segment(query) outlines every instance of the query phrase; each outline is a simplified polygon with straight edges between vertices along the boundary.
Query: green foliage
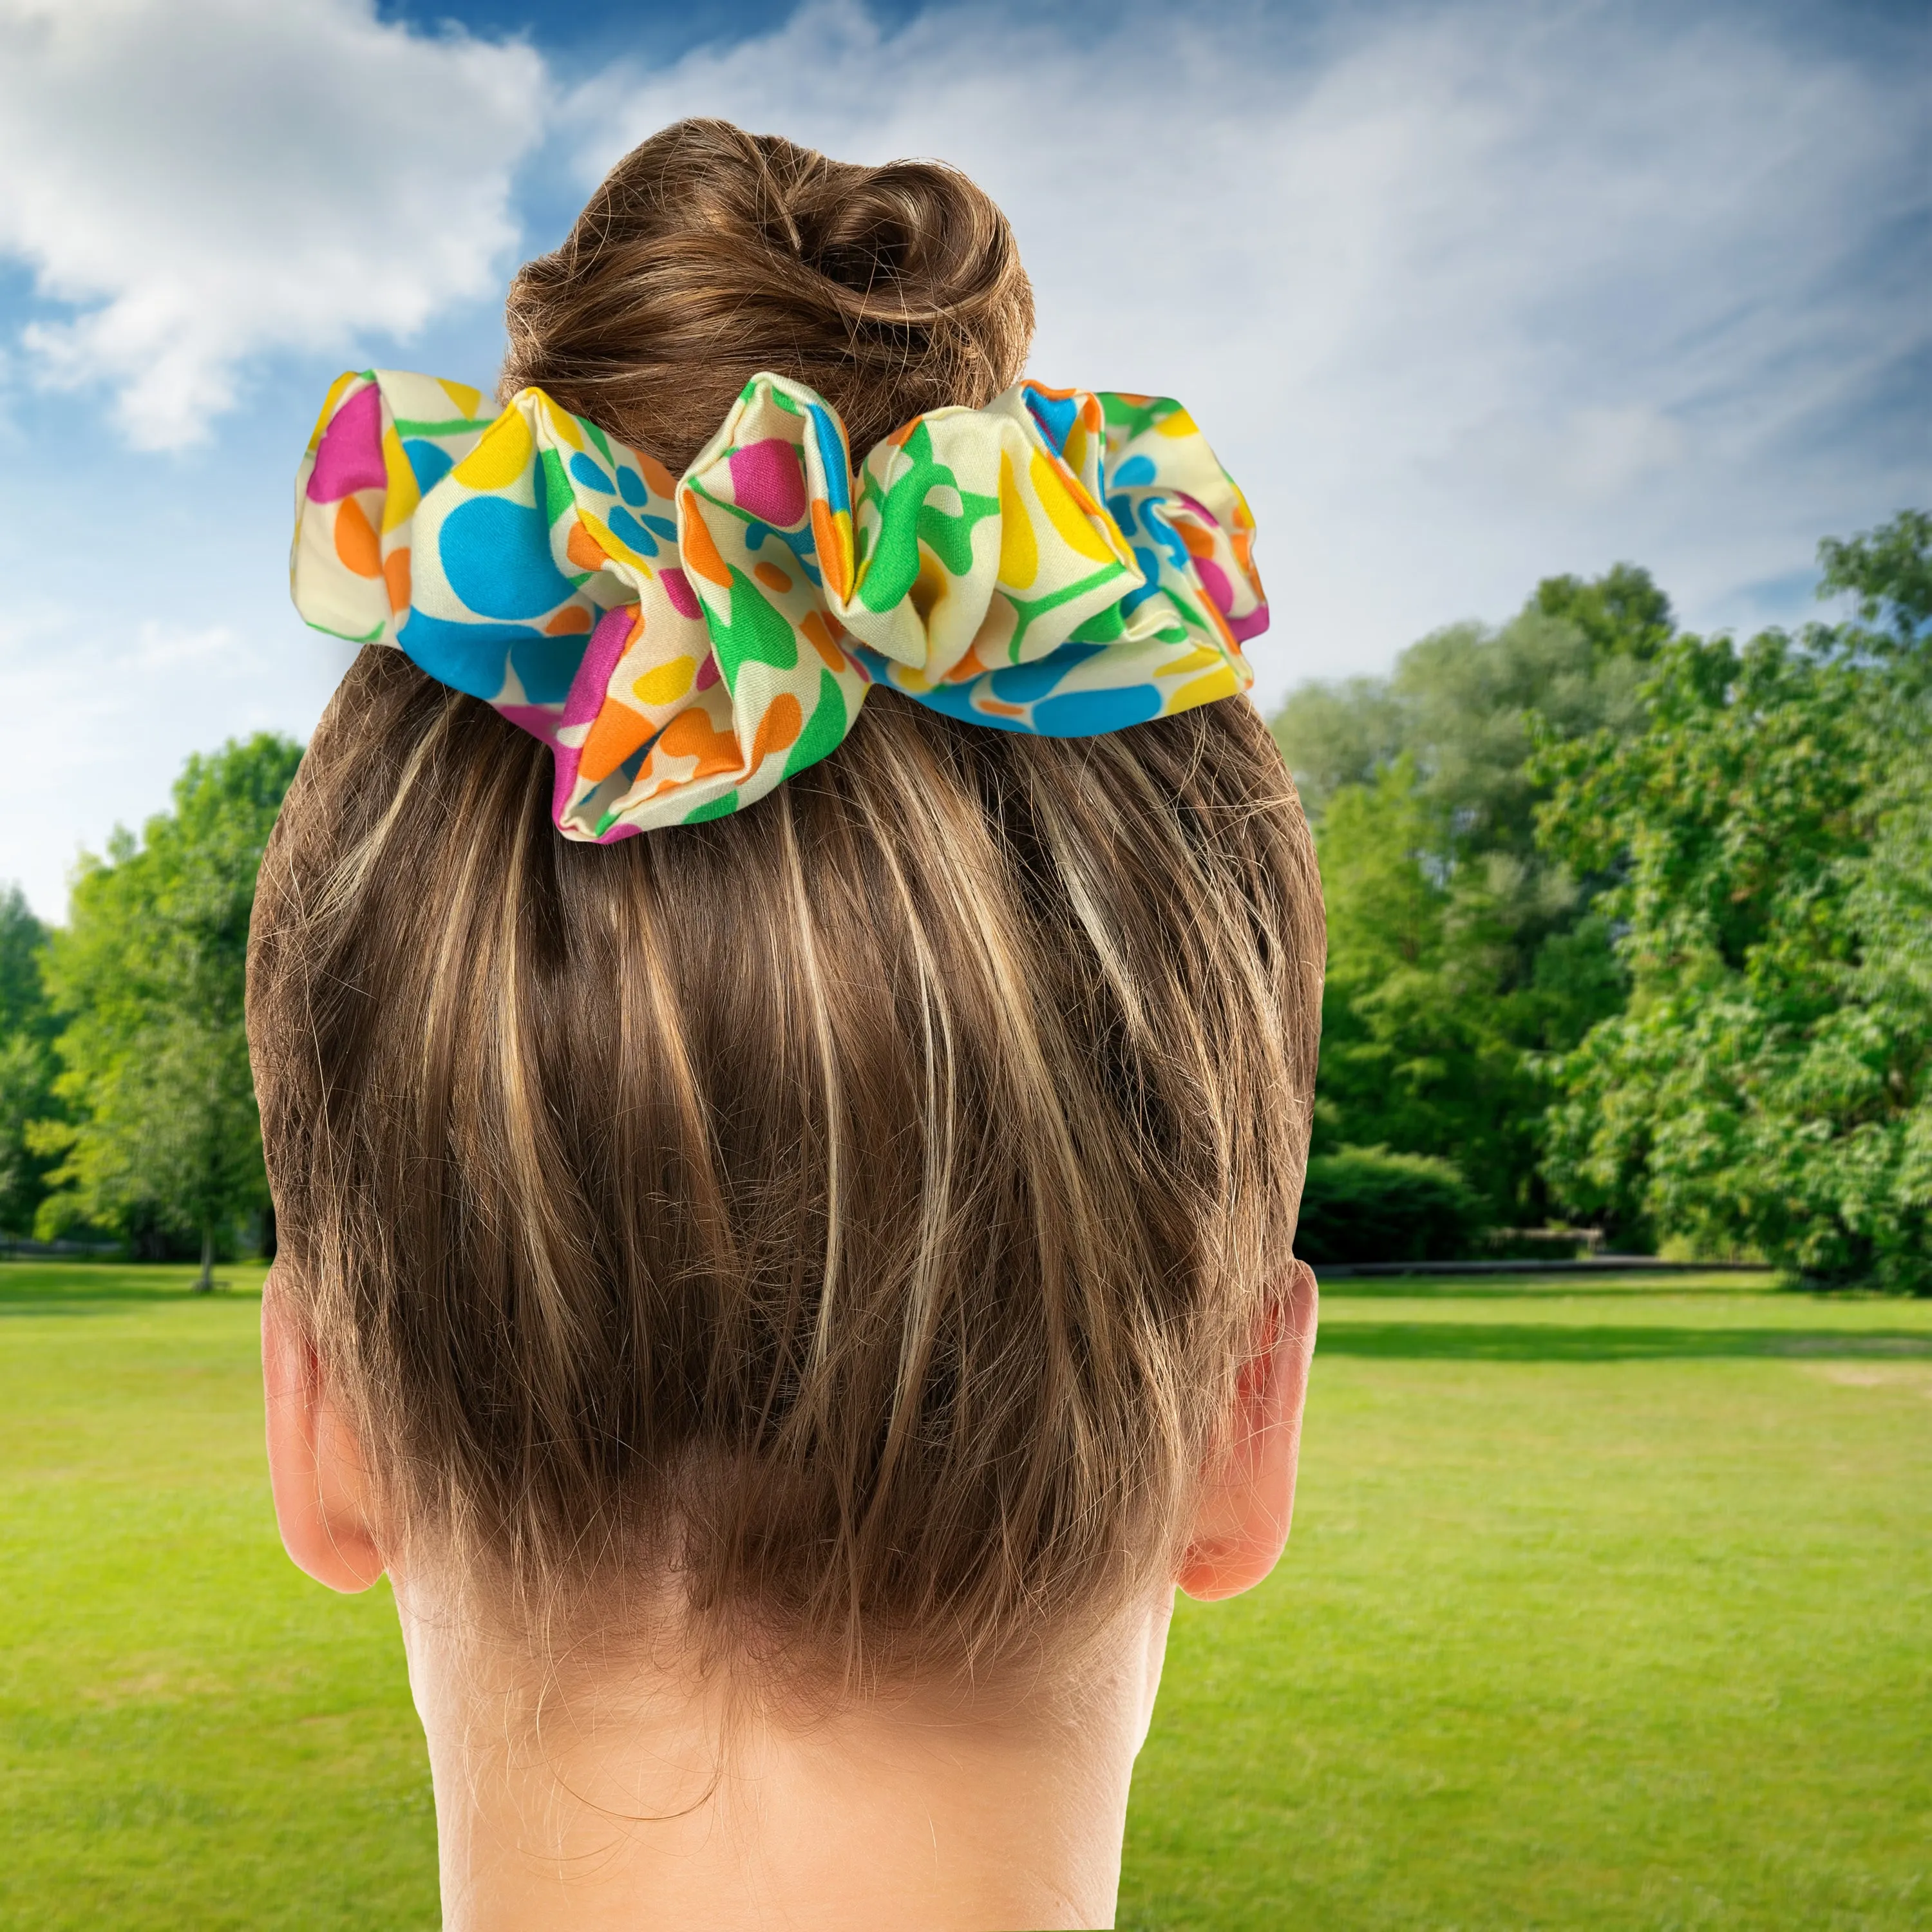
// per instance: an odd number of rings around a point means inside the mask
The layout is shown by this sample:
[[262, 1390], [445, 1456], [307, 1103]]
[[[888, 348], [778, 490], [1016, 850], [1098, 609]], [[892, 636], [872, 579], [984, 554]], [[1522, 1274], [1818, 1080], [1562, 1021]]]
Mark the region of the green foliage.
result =
[[1383, 1148], [1344, 1148], [1335, 1154], [1316, 1156], [1309, 1162], [1294, 1244], [1298, 1256], [1313, 1264], [1422, 1261], [1454, 1258], [1470, 1253], [1483, 1226], [1483, 1204], [1450, 1162], [1430, 1156], [1390, 1153]]
[[1404, 652], [1390, 678], [1306, 686], [1290, 697], [1274, 726], [1316, 826], [1331, 936], [1315, 1150], [1371, 1143], [1421, 1154], [1451, 1151], [1496, 1222], [1540, 1222], [1550, 1204], [1538, 1167], [1544, 1110], [1553, 1094], [1539, 1056], [1570, 1047], [1623, 998], [1622, 974], [1591, 900], [1599, 881], [1551, 857], [1536, 842], [1535, 812], [1547, 790], [1529, 767], [1539, 741], [1637, 729], [1644, 664], [1670, 629], [1668, 601], [1642, 571], [1621, 565], [1598, 580], [1549, 579], [1515, 619], [1496, 631], [1467, 623], [1433, 633]]
[[1544, 580], [1532, 600], [1532, 607], [1546, 616], [1569, 622], [1583, 634], [1600, 662], [1618, 656], [1644, 662], [1653, 658], [1672, 635], [1675, 627], [1669, 600], [1644, 569], [1620, 562], [1600, 578], [1586, 581], [1568, 574]]
[[1883, 626], [1882, 649], [1912, 650], [1932, 619], [1932, 514], [1907, 509], [1878, 530], [1849, 540], [1826, 538], [1819, 547], [1822, 574], [1821, 594], [1846, 594], [1856, 598], [1858, 616], [1867, 626]]
[[38, 1151], [58, 1157], [38, 1222], [47, 1235], [78, 1222], [116, 1228], [148, 1252], [174, 1239], [197, 1238], [206, 1264], [241, 1219], [267, 1207], [258, 1127], [242, 1027], [246, 938], [260, 854], [300, 753], [289, 740], [263, 734], [190, 761], [174, 788], [174, 812], [150, 819], [142, 841], [117, 830], [104, 861], [85, 858], [74, 886], [69, 926], [52, 936], [43, 972], [53, 1008], [66, 1022], [56, 1044], [62, 1069], [54, 1084], [68, 1118], [41, 1123], [30, 1136]]
[[1750, 640], [1676, 637], [1656, 655], [1642, 732], [1546, 743], [1536, 770], [1555, 789], [1541, 818], [1546, 849], [1577, 869], [1616, 875], [1600, 906], [1621, 927], [1616, 950], [1631, 982], [1628, 1006], [1549, 1065], [1564, 1096], [1552, 1112], [1548, 1174], [1564, 1198], [1714, 1250], [1745, 1247], [1816, 1276], [1932, 1291], [1932, 519], [1910, 514], [1866, 538], [1824, 546], [1827, 589], [1858, 597], [1861, 622]]
[[45, 1162], [28, 1144], [28, 1125], [52, 1112], [54, 1061], [50, 1044], [56, 1026], [40, 976], [40, 959], [47, 936], [16, 884], [0, 892], [0, 1230], [18, 1233], [30, 1228], [44, 1189]]

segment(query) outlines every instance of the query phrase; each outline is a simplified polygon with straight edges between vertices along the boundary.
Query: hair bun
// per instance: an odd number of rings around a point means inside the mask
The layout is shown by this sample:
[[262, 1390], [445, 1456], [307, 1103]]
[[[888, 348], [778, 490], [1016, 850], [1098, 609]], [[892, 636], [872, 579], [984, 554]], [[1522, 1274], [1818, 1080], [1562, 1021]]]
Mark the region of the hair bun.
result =
[[908, 316], [961, 316], [999, 304], [1019, 263], [1010, 229], [994, 205], [965, 176], [936, 163], [902, 162], [872, 171], [855, 191], [836, 196], [809, 195], [796, 214], [801, 234], [800, 256], [829, 280]]
[[722, 120], [688, 120], [667, 128], [626, 156], [605, 179], [560, 250], [526, 265], [510, 291], [502, 400], [524, 386], [541, 386], [564, 406], [681, 469], [709, 438], [750, 376], [766, 368], [807, 384], [834, 404], [848, 424], [856, 455], [914, 415], [951, 404], [981, 407], [1019, 377], [1033, 332], [1032, 294], [1010, 226], [996, 205], [962, 172], [936, 162], [903, 160], [874, 167], [839, 163], [777, 136], [752, 135]]

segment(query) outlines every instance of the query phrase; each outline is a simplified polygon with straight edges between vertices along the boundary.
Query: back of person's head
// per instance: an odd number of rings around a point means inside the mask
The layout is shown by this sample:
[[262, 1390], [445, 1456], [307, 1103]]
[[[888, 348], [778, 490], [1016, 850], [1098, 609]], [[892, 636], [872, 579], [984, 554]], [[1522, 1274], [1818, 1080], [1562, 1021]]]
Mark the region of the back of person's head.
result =
[[[305, 754], [262, 871], [249, 1014], [286, 1292], [376, 1470], [395, 1545], [452, 1566], [510, 1616], [630, 1616], [806, 1683], [985, 1671], [1070, 1639], [1166, 1574], [1235, 1384], [1285, 1285], [1310, 1118], [1323, 955], [1321, 905], [1308, 833], [1277, 752], [1245, 697], [1078, 740], [986, 729], [878, 688], [838, 748], [742, 811], [601, 846], [559, 836], [546, 746], [384, 646], [366, 647]], [[620, 164], [559, 250], [526, 266], [512, 289], [503, 400], [527, 386], [678, 470], [758, 370], [808, 382], [842, 414], [860, 449], [922, 410], [986, 404], [1018, 378], [1031, 330], [1030, 292], [1004, 218], [964, 176], [934, 164], [844, 166], [779, 140], [700, 122], [668, 129]]]

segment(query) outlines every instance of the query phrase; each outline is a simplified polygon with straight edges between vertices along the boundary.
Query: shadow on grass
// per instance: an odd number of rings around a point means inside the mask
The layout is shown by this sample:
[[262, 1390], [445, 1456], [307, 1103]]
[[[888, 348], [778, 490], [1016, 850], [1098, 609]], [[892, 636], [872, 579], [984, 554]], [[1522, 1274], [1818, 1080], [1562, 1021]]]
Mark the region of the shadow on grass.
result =
[[1755, 1358], [1916, 1358], [1932, 1360], [1932, 1335], [1922, 1332], [1814, 1330], [1628, 1326], [1570, 1326], [1439, 1322], [1372, 1322], [1352, 1321], [1330, 1323], [1320, 1331], [1318, 1354], [1390, 1359], [1457, 1359], [1497, 1361], [1576, 1361]]
[[1510, 1300], [1546, 1302], [1556, 1298], [1604, 1298], [1622, 1301], [1642, 1296], [1706, 1297], [1736, 1299], [1739, 1295], [1772, 1292], [1771, 1280], [1717, 1285], [1694, 1276], [1688, 1281], [1654, 1276], [1622, 1277], [1598, 1276], [1504, 1277], [1408, 1276], [1329, 1279], [1316, 1270], [1322, 1300]]

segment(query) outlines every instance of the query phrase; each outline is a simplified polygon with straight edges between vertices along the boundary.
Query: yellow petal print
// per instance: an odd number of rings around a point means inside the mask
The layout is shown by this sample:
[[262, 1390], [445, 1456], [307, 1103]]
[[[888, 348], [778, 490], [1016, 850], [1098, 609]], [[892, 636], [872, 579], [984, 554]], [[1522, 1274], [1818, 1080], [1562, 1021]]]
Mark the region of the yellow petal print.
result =
[[1232, 669], [1224, 663], [1220, 668], [1193, 680], [1169, 695], [1164, 708], [1166, 714], [1172, 716], [1236, 694], [1241, 688]]
[[533, 451], [532, 437], [520, 412], [512, 408], [487, 430], [475, 449], [450, 472], [456, 482], [466, 488], [481, 491], [500, 490], [515, 481], [529, 466]]
[[575, 420], [570, 414], [557, 406], [546, 395], [544, 398], [544, 418], [554, 437], [580, 452], [584, 448], [584, 440]]
[[482, 398], [480, 391], [472, 386], [448, 379], [437, 378], [439, 383], [462, 415], [473, 418], [480, 413]]
[[396, 430], [392, 425], [384, 430], [381, 445], [387, 481], [381, 528], [386, 536], [412, 516], [421, 498], [415, 475]]
[[345, 372], [336, 378], [326, 397], [308, 444], [309, 452], [313, 454], [319, 446], [323, 434], [348, 386], [360, 379], [358, 372]]
[[1002, 450], [1000, 459], [999, 490], [1001, 529], [999, 581], [1016, 589], [1026, 589], [1034, 582], [1038, 570], [1038, 549], [1030, 518], [1021, 496], [1009, 454]]
[[1030, 479], [1036, 498], [1060, 538], [1076, 554], [1101, 562], [1114, 561], [1114, 551], [1082, 512], [1056, 468], [1036, 452], [1030, 463]]
[[1185, 654], [1179, 658], [1161, 666], [1157, 674], [1163, 680], [1207, 669], [1212, 666], [1225, 664], [1226, 660], [1222, 651], [1211, 646], [1203, 646]]
[[917, 575], [908, 592], [907, 599], [923, 622], [929, 625], [934, 611], [947, 596], [951, 580], [940, 560], [928, 551], [922, 554]]
[[[656, 574], [652, 566], [630, 546], [622, 541], [604, 523], [580, 506], [577, 512], [578, 518], [593, 544], [602, 548], [606, 558], [614, 558], [631, 566], [646, 582]], [[581, 563], [574, 553], [572, 553], [572, 561]]]
[[640, 702], [652, 707], [662, 707], [683, 696], [692, 686], [696, 668], [694, 660], [688, 656], [682, 656], [640, 674], [632, 683], [632, 692]]

